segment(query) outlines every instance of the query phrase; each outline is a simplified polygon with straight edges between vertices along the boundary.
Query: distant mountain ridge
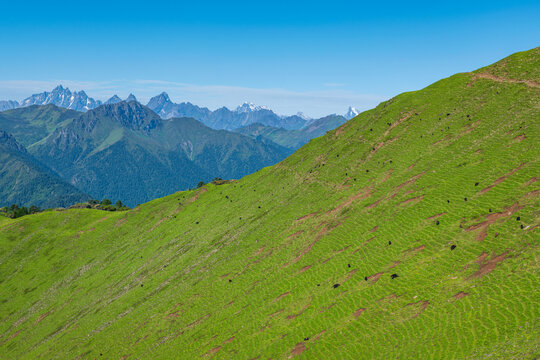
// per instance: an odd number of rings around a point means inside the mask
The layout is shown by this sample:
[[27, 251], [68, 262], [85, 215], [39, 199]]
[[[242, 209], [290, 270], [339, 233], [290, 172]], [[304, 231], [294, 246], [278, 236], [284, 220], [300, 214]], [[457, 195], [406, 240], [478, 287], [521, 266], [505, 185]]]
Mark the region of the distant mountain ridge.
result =
[[0, 103], [0, 112], [3, 111], [12, 109], [17, 108], [20, 106], [18, 102], [16, 101], [10, 100], [6, 100], [8, 101], [1, 100]]
[[[163, 119], [169, 119], [175, 117], [192, 117], [202, 122], [206, 125], [214, 129], [232, 130], [257, 123], [267, 126], [289, 130], [298, 130], [318, 119], [313, 119], [300, 112], [295, 115], [279, 115], [265, 106], [258, 106], [252, 103], [246, 102], [232, 110], [226, 107], [222, 107], [212, 111], [205, 107], [201, 107], [189, 102], [174, 103], [167, 93], [163, 92], [151, 98], [146, 106], [155, 112]], [[20, 102], [12, 100], [0, 101], [0, 111], [35, 105], [45, 105], [52, 104], [56, 106], [81, 112], [89, 111], [103, 105], [117, 104], [123, 100], [116, 94], [104, 102], [91, 98], [83, 91], [72, 91], [68, 88], [59, 85], [50, 92], [44, 92], [32, 95]], [[358, 115], [358, 110], [350, 106], [345, 116], [346, 120]], [[132, 93], [123, 101], [138, 101]]]
[[268, 126], [259, 123], [255, 123], [233, 130], [236, 132], [256, 138], [263, 138], [292, 150], [296, 150], [314, 138], [324, 135], [326, 132], [334, 129], [345, 123], [347, 120], [344, 116], [338, 115], [330, 115], [325, 117], [311, 121], [307, 125], [300, 129], [296, 130], [289, 130]]
[[230, 130], [256, 123], [260, 123], [268, 126], [279, 127], [290, 130], [300, 129], [310, 121], [304, 117], [296, 115], [288, 116], [281, 116], [264, 106], [256, 106], [251, 103], [245, 103], [239, 106], [234, 110], [222, 107], [212, 111], [205, 107], [199, 107], [188, 102], [176, 103], [172, 102], [167, 93], [164, 92], [152, 98], [146, 105], [164, 119], [175, 117], [192, 117], [202, 122], [206, 125], [212, 128]]

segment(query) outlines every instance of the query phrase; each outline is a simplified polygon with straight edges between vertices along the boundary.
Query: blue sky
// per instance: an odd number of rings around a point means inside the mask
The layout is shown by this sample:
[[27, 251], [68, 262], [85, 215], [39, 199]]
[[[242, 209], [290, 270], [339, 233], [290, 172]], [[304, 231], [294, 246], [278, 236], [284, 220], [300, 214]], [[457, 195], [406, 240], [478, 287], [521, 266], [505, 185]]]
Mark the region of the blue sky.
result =
[[26, 1], [22, 2], [1, 0], [0, 8], [0, 99], [21, 99], [33, 93], [49, 90], [60, 82], [74, 90], [84, 89], [92, 97], [104, 100], [117, 92], [122, 98], [132, 92], [143, 102], [161, 91], [167, 91], [174, 102], [190, 101], [213, 109], [223, 105], [233, 107], [245, 101], [268, 106], [280, 113], [289, 114], [302, 111], [311, 116], [345, 112], [349, 104], [365, 110], [388, 98], [405, 91], [420, 89], [441, 78], [487, 65], [514, 52], [540, 46], [540, 1], [455, 1], [446, 3], [403, 1], [398, 2], [324, 1], [175, 1], [132, 2], [110, 1]]

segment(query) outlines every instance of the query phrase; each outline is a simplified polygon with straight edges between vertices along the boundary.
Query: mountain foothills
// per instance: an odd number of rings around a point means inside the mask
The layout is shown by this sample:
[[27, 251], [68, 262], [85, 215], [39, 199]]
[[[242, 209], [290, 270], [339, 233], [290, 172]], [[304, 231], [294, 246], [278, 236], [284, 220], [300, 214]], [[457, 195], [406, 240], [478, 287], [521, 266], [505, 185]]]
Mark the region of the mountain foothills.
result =
[[90, 197], [63, 180], [56, 174], [27, 153], [26, 149], [16, 141], [14, 137], [0, 130], [0, 204], [30, 204], [45, 208], [71, 205], [75, 203], [88, 200]]
[[[85, 92], [73, 93], [60, 86], [49, 93], [37, 94], [23, 101], [23, 105], [0, 113], [0, 129], [14, 136], [19, 143], [28, 148], [28, 153], [67, 182], [95, 198], [120, 199], [131, 206], [178, 191], [194, 187], [200, 181], [209, 181], [215, 177], [226, 178], [238, 178], [280, 161], [313, 138], [321, 135], [345, 122], [345, 116], [332, 115], [317, 120], [299, 116], [282, 118], [268, 109], [246, 104], [232, 112], [224, 107], [213, 112], [188, 103], [173, 104], [165, 93], [151, 100], [149, 104], [154, 106], [153, 110], [140, 104], [132, 93], [124, 102], [116, 95], [101, 105], [85, 112], [74, 111], [65, 100], [80, 97]], [[278, 126], [285, 124], [302, 128], [291, 130], [255, 123], [231, 132], [209, 128], [193, 118], [204, 119], [216, 128], [228, 128], [258, 120]], [[175, 107], [174, 115], [182, 118], [157, 116], [168, 106]], [[65, 201], [55, 203], [40, 201], [42, 205], [46, 203], [52, 206], [66, 206]], [[16, 185], [3, 178], [6, 191]], [[20, 205], [31, 205], [20, 199], [10, 197]], [[159, 99], [167, 99], [158, 107]], [[87, 103], [97, 104], [93, 99]]]
[[[118, 199], [131, 206], [183, 189], [193, 188], [200, 181], [209, 181], [216, 177], [227, 178], [239, 178], [266, 166], [272, 165], [289, 155], [293, 151], [270, 142], [261, 142], [246, 136], [221, 130], [214, 130], [191, 118], [176, 118], [163, 120], [148, 108], [135, 101], [103, 105], [95, 109], [82, 113], [49, 105], [20, 108], [0, 113], [0, 129], [5, 129], [27, 147], [29, 154], [82, 192], [99, 199], [105, 198]], [[4, 188], [9, 191], [10, 185]]]
[[[307, 144], [280, 163], [233, 182], [212, 184], [154, 200], [129, 211], [112, 213], [87, 209], [48, 212], [0, 221], [0, 351], [7, 359], [63, 358], [186, 359], [200, 358], [401, 359], [451, 358], [456, 359], [530, 359], [539, 358], [539, 230], [540, 48], [513, 55], [478, 71], [457, 74], [418, 91], [400, 94]], [[112, 158], [116, 148], [134, 153], [132, 160], [143, 164], [149, 154], [146, 143], [162, 141], [158, 164], [166, 163], [165, 150], [182, 149], [187, 158], [198, 157], [187, 141], [173, 141], [167, 134], [186, 126], [205, 127], [190, 120], [163, 121], [130, 104], [102, 109], [101, 117], [89, 111], [36, 146], [41, 154], [78, 148], [83, 155], [73, 161], [83, 169], [92, 169], [87, 161], [98, 148], [102, 162]], [[137, 120], [121, 127], [124, 112], [138, 112]], [[115, 134], [111, 139], [96, 126], [102, 122]], [[140, 148], [135, 150], [134, 137], [142, 138]]]
[[274, 164], [289, 155], [291, 151], [275, 144], [266, 144], [238, 134], [210, 129], [198, 121], [190, 118], [177, 118], [163, 120], [147, 107], [134, 101], [102, 106], [81, 115], [65, 126], [57, 129], [42, 141], [28, 148], [36, 157], [78, 188], [97, 198], [120, 199], [131, 206], [183, 189], [194, 187], [200, 181], [209, 181], [216, 177], [225, 178], [239, 178], [263, 167]]

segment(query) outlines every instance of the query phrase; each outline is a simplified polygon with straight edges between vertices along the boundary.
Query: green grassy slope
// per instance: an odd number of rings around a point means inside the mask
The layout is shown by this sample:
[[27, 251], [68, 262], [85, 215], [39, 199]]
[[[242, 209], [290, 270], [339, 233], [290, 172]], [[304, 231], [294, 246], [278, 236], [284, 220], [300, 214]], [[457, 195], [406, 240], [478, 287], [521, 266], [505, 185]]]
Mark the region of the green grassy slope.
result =
[[[94, 359], [235, 358], [242, 359], [294, 358], [303, 359], [476, 359], [499, 358], [532, 359], [539, 356], [540, 285], [538, 267], [539, 177], [540, 94], [538, 73], [540, 54], [539, 48], [512, 56], [480, 72], [454, 75], [419, 91], [402, 94], [362, 114], [327, 135], [314, 140], [282, 162], [232, 183], [173, 194], [121, 213], [80, 210], [42, 213], [0, 223], [0, 358]], [[494, 79], [478, 76], [494, 69], [500, 74], [530, 74]]]

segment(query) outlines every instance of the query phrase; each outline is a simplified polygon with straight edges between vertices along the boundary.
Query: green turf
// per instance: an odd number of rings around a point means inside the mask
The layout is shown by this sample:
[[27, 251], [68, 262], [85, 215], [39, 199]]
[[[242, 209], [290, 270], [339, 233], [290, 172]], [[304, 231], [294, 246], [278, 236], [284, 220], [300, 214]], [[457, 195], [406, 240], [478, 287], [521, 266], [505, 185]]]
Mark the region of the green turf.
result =
[[497, 81], [465, 72], [440, 81], [420, 91], [404, 93], [359, 116], [321, 138], [314, 139], [284, 161], [235, 182], [178, 193], [145, 204], [128, 212], [110, 213], [94, 210], [52, 211], [0, 222], [0, 359], [193, 359], [198, 358], [271, 359], [533, 359], [539, 357], [540, 285], [538, 263], [540, 108], [540, 48], [508, 57], [481, 73], [497, 72]]

